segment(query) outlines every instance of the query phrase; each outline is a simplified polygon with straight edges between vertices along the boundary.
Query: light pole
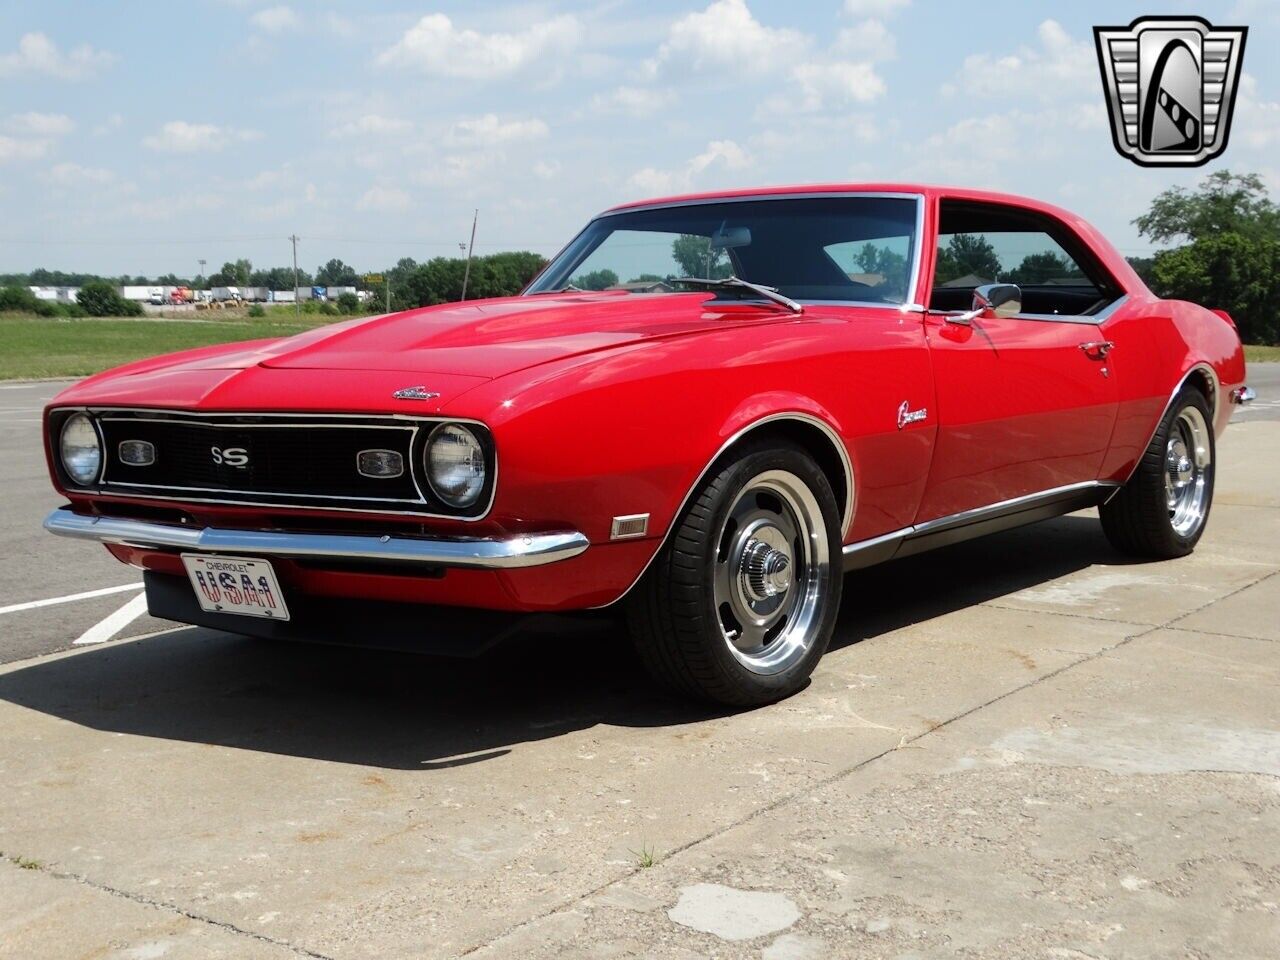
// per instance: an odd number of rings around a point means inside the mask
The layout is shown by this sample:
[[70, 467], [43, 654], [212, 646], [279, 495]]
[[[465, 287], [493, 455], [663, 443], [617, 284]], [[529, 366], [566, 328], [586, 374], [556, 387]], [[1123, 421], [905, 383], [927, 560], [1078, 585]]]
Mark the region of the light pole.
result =
[[464, 271], [464, 275], [461, 298], [462, 302], [466, 300], [469, 275], [473, 253], [476, 229], [476, 225], [478, 220], [478, 207], [473, 215], [473, 222], [469, 244], [467, 248], [467, 256]]
[[198, 281], [202, 283], [204, 278], [206, 259], [200, 258], [198, 262], [200, 269]]
[[298, 236], [295, 234], [289, 237], [292, 244], [293, 256], [294, 290], [295, 318], [300, 317], [300, 306], [298, 300], [298, 279], [297, 248]]

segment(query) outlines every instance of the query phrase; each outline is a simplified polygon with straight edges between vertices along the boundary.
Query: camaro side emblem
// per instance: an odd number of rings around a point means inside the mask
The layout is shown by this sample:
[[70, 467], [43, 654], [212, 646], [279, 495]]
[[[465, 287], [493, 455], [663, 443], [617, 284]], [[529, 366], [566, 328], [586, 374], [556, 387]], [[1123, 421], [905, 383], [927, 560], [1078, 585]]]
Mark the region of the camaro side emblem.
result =
[[1115, 147], [1120, 154], [1143, 166], [1198, 166], [1221, 154], [1226, 148], [1248, 27], [1215, 27], [1199, 17], [1145, 17], [1134, 20], [1128, 27], [1094, 27], [1094, 32]]
[[247, 467], [249, 460], [248, 451], [244, 448], [221, 448], [211, 447], [212, 458], [215, 464], [242, 468]]
[[437, 392], [428, 391], [425, 386], [419, 385], [396, 390], [393, 394], [393, 398], [398, 399], [421, 400], [428, 400], [436, 398], [441, 395]]
[[899, 431], [908, 424], [925, 420], [927, 417], [927, 409], [923, 408], [914, 411], [910, 410], [908, 401], [903, 401], [898, 409], [897, 424]]

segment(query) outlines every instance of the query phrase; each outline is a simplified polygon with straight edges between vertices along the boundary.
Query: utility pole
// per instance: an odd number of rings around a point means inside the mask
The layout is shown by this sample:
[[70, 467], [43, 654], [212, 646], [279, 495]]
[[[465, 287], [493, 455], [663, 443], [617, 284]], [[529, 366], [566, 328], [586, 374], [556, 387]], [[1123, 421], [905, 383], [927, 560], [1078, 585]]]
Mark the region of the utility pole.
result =
[[298, 236], [294, 234], [289, 237], [292, 244], [293, 256], [294, 288], [295, 318], [300, 317], [300, 305], [298, 301], [298, 277], [297, 248]]
[[478, 220], [478, 207], [474, 213], [470, 241], [467, 251], [467, 257], [464, 272], [461, 300], [466, 300], [469, 275], [473, 253], [476, 229], [476, 225]]

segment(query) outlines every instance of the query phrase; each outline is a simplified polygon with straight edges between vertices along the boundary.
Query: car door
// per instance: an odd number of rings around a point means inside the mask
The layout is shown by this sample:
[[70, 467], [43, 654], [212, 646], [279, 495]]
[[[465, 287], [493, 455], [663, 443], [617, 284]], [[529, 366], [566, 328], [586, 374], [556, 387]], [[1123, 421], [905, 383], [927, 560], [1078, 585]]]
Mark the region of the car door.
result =
[[[1047, 214], [1018, 207], [941, 199], [932, 292], [924, 322], [934, 370], [938, 430], [932, 465], [916, 520], [917, 524], [1098, 478], [1116, 418], [1117, 398], [1112, 360], [1099, 323], [1122, 292], [1067, 225]], [[1022, 289], [1022, 311], [1011, 317], [979, 316], [966, 323], [953, 321], [955, 312], [971, 307], [973, 288], [993, 281], [1018, 283]]]

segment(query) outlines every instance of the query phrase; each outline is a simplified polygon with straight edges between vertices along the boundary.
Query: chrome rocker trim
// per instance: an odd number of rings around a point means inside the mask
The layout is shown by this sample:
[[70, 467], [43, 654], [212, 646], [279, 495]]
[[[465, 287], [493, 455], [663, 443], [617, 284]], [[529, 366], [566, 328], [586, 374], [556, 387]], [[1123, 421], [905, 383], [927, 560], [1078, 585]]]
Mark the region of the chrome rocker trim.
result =
[[892, 559], [914, 555], [928, 550], [1062, 515], [1099, 504], [1113, 493], [1120, 485], [1107, 481], [1087, 481], [1054, 488], [909, 526], [877, 537], [849, 544], [843, 547], [844, 568], [846, 572], [874, 565]]
[[506, 570], [543, 565], [574, 557], [584, 552], [591, 544], [585, 535], [576, 531], [525, 535], [499, 539], [423, 539], [403, 537], [317, 534], [211, 528], [198, 529], [109, 517], [79, 515], [64, 507], [53, 510], [44, 520], [44, 529], [55, 535], [144, 548], [170, 548], [193, 551], [279, 557], [317, 557], [348, 561], [374, 561], [419, 564], [426, 567], [439, 567]]

